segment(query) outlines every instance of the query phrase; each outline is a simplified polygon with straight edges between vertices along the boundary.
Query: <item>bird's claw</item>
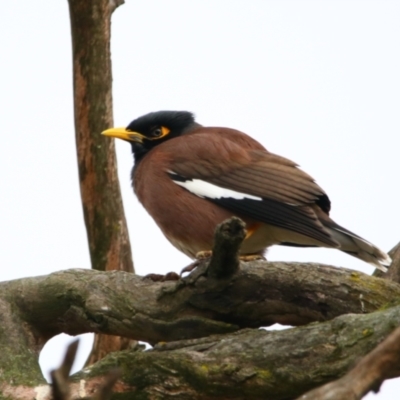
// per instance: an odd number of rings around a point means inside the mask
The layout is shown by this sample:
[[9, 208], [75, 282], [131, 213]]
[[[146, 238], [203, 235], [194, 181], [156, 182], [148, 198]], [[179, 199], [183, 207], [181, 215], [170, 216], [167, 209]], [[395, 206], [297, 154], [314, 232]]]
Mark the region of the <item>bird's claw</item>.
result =
[[200, 260], [195, 260], [195, 261], [191, 263], [185, 267], [181, 270], [180, 275], [181, 277], [184, 273], [188, 272], [192, 272], [195, 268], [196, 269], [199, 264], [200, 264]]
[[199, 266], [202, 261], [206, 259], [211, 258], [212, 254], [212, 250], [203, 250], [205, 251], [200, 251], [196, 253], [195, 257], [195, 261], [191, 263], [182, 269], [180, 273], [180, 276], [187, 272], [191, 272]]

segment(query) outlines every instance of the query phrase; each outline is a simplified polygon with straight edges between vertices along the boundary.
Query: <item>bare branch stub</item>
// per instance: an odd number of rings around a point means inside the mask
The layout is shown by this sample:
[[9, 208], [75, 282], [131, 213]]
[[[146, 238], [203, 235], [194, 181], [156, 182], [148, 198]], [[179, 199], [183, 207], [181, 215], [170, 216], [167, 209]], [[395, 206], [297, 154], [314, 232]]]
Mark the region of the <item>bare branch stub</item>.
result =
[[121, 370], [117, 368], [115, 368], [108, 373], [104, 379], [104, 381], [102, 385], [93, 397], [92, 399], [95, 400], [106, 400], [110, 399], [113, 393], [112, 389], [115, 384], [120, 377], [121, 375]]
[[52, 396], [53, 400], [68, 400], [70, 392], [69, 381], [69, 376], [73, 363], [75, 359], [79, 343], [79, 338], [71, 343], [68, 347], [63, 361], [61, 365], [58, 369], [51, 371], [52, 387]]
[[215, 232], [214, 243], [211, 259], [208, 268], [208, 274], [210, 277], [219, 278], [227, 277], [233, 275], [238, 269], [240, 264], [239, 255], [239, 248], [244, 239], [246, 234], [245, 227], [245, 223], [240, 219], [236, 217], [232, 217], [218, 225]]
[[111, 12], [112, 14], [115, 10], [117, 8], [125, 3], [125, 1], [123, 0], [109, 0], [110, 13]]
[[[79, 343], [79, 339], [77, 339], [68, 346], [64, 359], [62, 363], [58, 369], [51, 371], [52, 385], [51, 396], [52, 400], [69, 400], [73, 397], [75, 398], [72, 394], [73, 390], [71, 390], [72, 386], [69, 376], [73, 364], [75, 359]], [[114, 385], [121, 376], [121, 370], [118, 368], [114, 368], [104, 377], [101, 385], [91, 399], [94, 400], [107, 400], [111, 398], [112, 394], [112, 389]]]

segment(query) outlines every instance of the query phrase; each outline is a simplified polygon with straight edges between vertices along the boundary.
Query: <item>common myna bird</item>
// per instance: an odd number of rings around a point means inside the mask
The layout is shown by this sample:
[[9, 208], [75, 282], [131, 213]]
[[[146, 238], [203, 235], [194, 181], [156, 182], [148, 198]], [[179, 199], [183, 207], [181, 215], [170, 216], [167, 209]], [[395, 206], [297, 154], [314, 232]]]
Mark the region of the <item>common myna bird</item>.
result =
[[372, 244], [334, 222], [329, 216], [330, 200], [321, 187], [317, 185], [311, 176], [299, 169], [297, 164], [285, 158], [269, 152], [259, 143], [244, 133], [234, 129], [217, 127], [204, 127], [196, 122], [192, 113], [184, 111], [160, 111], [147, 114], [133, 121], [125, 128], [114, 128], [103, 131], [104, 135], [125, 140], [131, 144], [135, 162], [132, 172], [132, 179], [134, 190], [139, 200], [172, 244], [191, 258], [195, 258], [198, 253], [212, 250], [214, 232], [217, 224], [234, 215], [244, 220], [247, 228], [247, 235], [241, 247], [241, 255], [262, 255], [268, 247], [275, 244], [304, 247], [321, 247], [336, 248], [371, 264], [384, 271], [391, 261], [389, 256]]

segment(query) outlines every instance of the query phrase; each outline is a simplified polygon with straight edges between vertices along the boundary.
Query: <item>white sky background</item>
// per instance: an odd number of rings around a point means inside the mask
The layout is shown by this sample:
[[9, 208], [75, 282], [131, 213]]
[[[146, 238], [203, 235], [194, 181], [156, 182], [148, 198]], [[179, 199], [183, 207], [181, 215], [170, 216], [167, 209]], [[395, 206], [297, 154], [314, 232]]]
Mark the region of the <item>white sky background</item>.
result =
[[[326, 190], [332, 201], [332, 216], [337, 222], [388, 251], [400, 240], [399, 190], [400, 74], [400, 1], [321, 1], [279, 0], [226, 1], [129, 0], [113, 15], [112, 38], [115, 125], [124, 126], [137, 116], [161, 109], [193, 110], [201, 124], [237, 128], [255, 137], [271, 151], [296, 161]], [[74, 137], [70, 29], [67, 1], [19, 0], [2, 4], [0, 31], [1, 60], [0, 99], [3, 142], [0, 151], [0, 246], [1, 280], [47, 274], [61, 269], [90, 267], [83, 217], [81, 209]], [[136, 200], [130, 187], [131, 151], [127, 143], [119, 142], [117, 146], [120, 179], [137, 273], [179, 271], [189, 260], [169, 244]], [[268, 252], [269, 260], [318, 261], [371, 273], [374, 267], [334, 250], [275, 248]], [[45, 372], [57, 364], [63, 354], [65, 338], [45, 348], [40, 361]], [[394, 381], [384, 384], [378, 399], [397, 399], [400, 385]], [[83, 347], [89, 351], [90, 337]]]

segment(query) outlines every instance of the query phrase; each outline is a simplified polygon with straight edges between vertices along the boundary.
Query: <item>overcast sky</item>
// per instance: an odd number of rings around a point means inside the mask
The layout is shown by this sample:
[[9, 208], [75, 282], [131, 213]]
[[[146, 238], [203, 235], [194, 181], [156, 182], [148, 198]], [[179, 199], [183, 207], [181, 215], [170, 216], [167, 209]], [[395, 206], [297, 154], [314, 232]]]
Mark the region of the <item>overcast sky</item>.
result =
[[[139, 115], [162, 109], [192, 110], [203, 125], [224, 126], [239, 129], [253, 136], [271, 151], [296, 161], [326, 190], [332, 202], [331, 216], [335, 221], [388, 251], [400, 240], [399, 194], [400, 68], [400, 1], [381, 1], [221, 0], [217, 1], [197, 0], [129, 0], [113, 15], [112, 32], [113, 89], [115, 126], [124, 126]], [[70, 31], [67, 1], [19, 0], [2, 4], [0, 31], [1, 56], [0, 97], [3, 140], [0, 150], [0, 244], [1, 280], [47, 274], [61, 269], [90, 267], [78, 182], [74, 135]], [[178, 271], [190, 261], [169, 244], [134, 197], [130, 184], [130, 170], [133, 163], [130, 146], [120, 141], [117, 146], [120, 179], [137, 273]], [[273, 247], [268, 254], [268, 260], [313, 261], [351, 268], [371, 274], [373, 267], [338, 251], [321, 249], [296, 249]], [[60, 361], [56, 356], [66, 339], [55, 341], [42, 352], [41, 363], [45, 373]], [[385, 384], [377, 399], [396, 399], [394, 385]]]

